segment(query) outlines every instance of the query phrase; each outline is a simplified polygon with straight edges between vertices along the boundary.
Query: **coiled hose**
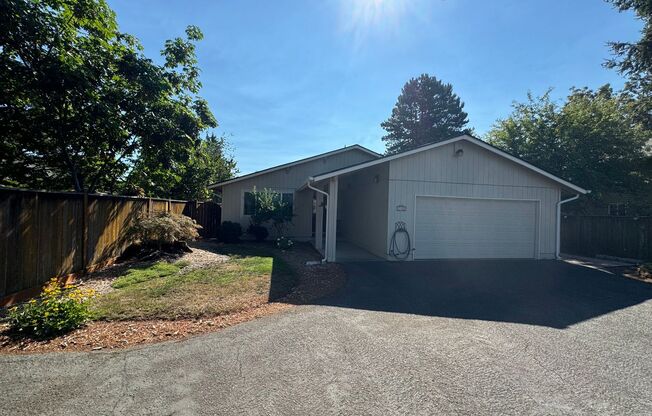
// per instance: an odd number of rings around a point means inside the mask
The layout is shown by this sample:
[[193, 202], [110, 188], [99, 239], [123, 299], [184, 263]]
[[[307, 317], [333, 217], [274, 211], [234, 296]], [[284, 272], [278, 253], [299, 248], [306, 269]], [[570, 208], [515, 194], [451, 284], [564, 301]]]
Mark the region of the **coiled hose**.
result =
[[[406, 228], [406, 224], [401, 221], [395, 223], [395, 229], [391, 238], [389, 254], [398, 260], [406, 260], [411, 252], [411, 243], [409, 234]], [[403, 235], [404, 233], [405, 247], [399, 248], [397, 240], [397, 235]]]

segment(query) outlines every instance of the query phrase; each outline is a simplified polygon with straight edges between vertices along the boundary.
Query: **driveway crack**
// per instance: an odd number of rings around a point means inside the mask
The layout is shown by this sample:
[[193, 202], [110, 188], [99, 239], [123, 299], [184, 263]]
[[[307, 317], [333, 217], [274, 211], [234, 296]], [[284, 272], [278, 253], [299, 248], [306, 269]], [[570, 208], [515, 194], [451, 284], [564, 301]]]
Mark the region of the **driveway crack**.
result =
[[123, 362], [122, 369], [120, 372], [119, 376], [121, 379], [121, 383], [120, 392], [114, 405], [112, 409], [112, 414], [118, 414], [117, 409], [119, 405], [123, 400], [127, 394], [128, 386], [128, 377], [127, 370], [128, 362], [127, 364], [128, 354], [124, 353], [123, 356]]
[[240, 378], [244, 379], [243, 373], [242, 370], [243, 364], [242, 366], [241, 353], [242, 345], [240, 345], [239, 347], [238, 345], [236, 356], [236, 362], [238, 366], [238, 374]]
[[527, 353], [530, 346], [530, 343], [526, 341], [524, 351], [525, 355], [532, 359], [541, 369], [548, 373], [552, 373], [561, 383], [565, 387], [569, 387], [570, 383], [555, 370], [550, 368], [547, 366], [533, 354]]

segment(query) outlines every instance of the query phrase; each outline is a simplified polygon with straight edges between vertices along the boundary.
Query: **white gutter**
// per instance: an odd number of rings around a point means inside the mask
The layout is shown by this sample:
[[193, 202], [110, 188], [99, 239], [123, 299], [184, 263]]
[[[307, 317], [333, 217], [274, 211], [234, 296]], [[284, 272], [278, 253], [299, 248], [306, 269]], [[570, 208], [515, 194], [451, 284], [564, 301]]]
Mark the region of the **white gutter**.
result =
[[[575, 196], [564, 200], [560, 200], [556, 205], [556, 250], [555, 255], [558, 260], [560, 259], [560, 240], [561, 218], [561, 205], [575, 200], [579, 198], [580, 194], [576, 194]], [[587, 191], [588, 194], [591, 191]]]
[[[312, 177], [309, 177], [307, 183], [306, 181], [306, 186], [311, 189], [326, 196], [326, 212], [329, 213], [330, 196], [328, 193], [320, 189], [316, 188], [311, 185]], [[328, 246], [329, 234], [326, 229], [325, 235], [324, 256], [321, 261], [323, 263], [327, 262], [326, 253]], [[328, 216], [327, 218], [327, 229], [328, 227]], [[321, 236], [316, 236], [316, 238], [321, 238]]]

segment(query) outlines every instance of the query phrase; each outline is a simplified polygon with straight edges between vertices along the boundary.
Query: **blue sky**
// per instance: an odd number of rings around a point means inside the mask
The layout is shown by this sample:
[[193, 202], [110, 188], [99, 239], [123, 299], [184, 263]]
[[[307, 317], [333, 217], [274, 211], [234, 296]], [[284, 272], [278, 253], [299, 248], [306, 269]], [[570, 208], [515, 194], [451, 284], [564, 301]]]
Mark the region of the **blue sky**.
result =
[[630, 14], [619, 13], [602, 0], [545, 1], [383, 0], [264, 1], [232, 0], [181, 1], [163, 0], [108, 0], [116, 12], [121, 30], [137, 36], [144, 46], [146, 55], [158, 61], [164, 40], [181, 35], [189, 24], [200, 26], [205, 36], [197, 51], [202, 74], [202, 96], [207, 99], [220, 124], [217, 132], [228, 136], [241, 173], [246, 173], [348, 145], [359, 143], [381, 153], [384, 149], [380, 123], [388, 117], [403, 84], [411, 77], [428, 73], [450, 83], [465, 103], [471, 126], [482, 136], [496, 120], [509, 114], [512, 101], [523, 101], [528, 91], [538, 95], [553, 87], [553, 98], [562, 99], [572, 86], [595, 88], [607, 82], [620, 88], [624, 80], [613, 71], [600, 67], [609, 53], [606, 41], [637, 39], [641, 24]]

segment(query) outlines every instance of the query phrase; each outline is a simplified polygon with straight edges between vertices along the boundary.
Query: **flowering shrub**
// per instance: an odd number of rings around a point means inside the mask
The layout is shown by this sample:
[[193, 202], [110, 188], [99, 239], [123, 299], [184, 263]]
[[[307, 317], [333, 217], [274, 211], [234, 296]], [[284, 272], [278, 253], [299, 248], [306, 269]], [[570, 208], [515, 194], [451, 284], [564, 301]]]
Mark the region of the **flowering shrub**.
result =
[[69, 285], [64, 286], [59, 283], [56, 278], [52, 278], [42, 291], [38, 299], [33, 299], [24, 304], [10, 308], [8, 313], [10, 325], [13, 330], [39, 338], [51, 336], [63, 333], [79, 327], [90, 318], [89, 305], [90, 299], [96, 295], [92, 289], [82, 289]]
[[281, 237], [276, 240], [276, 247], [282, 250], [286, 250], [290, 249], [293, 245], [293, 241], [285, 237]]

